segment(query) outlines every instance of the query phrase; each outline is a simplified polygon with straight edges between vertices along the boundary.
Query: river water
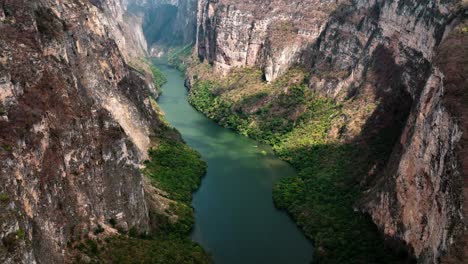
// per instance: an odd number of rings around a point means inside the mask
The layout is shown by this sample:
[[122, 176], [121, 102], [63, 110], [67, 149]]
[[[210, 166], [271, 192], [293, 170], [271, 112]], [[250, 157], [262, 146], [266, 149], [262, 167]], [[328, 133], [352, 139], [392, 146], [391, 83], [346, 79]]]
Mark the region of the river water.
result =
[[195, 227], [191, 238], [202, 245], [213, 257], [216, 264], [295, 264], [310, 263], [312, 259], [312, 245], [296, 226], [286, 213], [275, 208], [272, 199], [272, 187], [275, 181], [287, 175], [294, 175], [295, 171], [286, 163], [274, 156], [270, 148], [233, 132], [216, 124], [194, 109], [187, 101], [187, 92], [185, 88], [183, 75], [178, 71], [163, 65], [157, 65], [167, 77], [168, 82], [162, 87], [163, 93], [158, 102], [170, 124], [179, 130], [187, 143], [201, 153], [202, 157], [208, 164], [208, 171], [199, 190], [194, 194], [193, 205], [195, 209]]

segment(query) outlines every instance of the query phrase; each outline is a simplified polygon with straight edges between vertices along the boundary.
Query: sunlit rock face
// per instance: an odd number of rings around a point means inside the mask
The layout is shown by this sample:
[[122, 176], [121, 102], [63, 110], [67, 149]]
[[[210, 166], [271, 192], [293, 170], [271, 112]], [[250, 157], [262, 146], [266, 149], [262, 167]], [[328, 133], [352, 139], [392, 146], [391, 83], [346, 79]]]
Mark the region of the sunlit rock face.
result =
[[336, 2], [311, 0], [305, 1], [289, 1], [281, 0], [269, 1], [227, 0], [215, 1], [199, 0], [198, 15], [198, 52], [201, 58], [205, 58], [212, 62], [218, 72], [227, 73], [231, 67], [253, 66], [258, 65], [264, 69], [266, 81], [274, 80], [291, 66], [302, 61], [302, 56], [317, 39], [326, 25], [330, 13], [334, 11], [341, 2]]
[[[149, 231], [149, 220], [143, 178], [139, 171], [141, 162], [146, 158], [151, 136], [157, 131], [160, 123], [147, 98], [154, 92], [154, 87], [147, 85], [138, 74], [127, 67], [114, 37], [113, 25], [119, 21], [119, 9], [106, 14], [106, 4], [116, 7], [117, 3], [81, 0], [0, 1], [0, 182], [0, 241], [0, 263], [64, 263], [72, 261], [70, 243], [94, 236], [94, 232], [100, 225], [108, 235], [117, 231], [109, 225], [110, 218], [123, 230], [133, 229], [143, 232]], [[117, 20], [109, 21], [114, 14]]]
[[[462, 117], [468, 106], [462, 102], [467, 96], [455, 99], [453, 94], [466, 95], [466, 83], [467, 71], [453, 71], [458, 68], [467, 68], [457, 58], [467, 57], [462, 48], [468, 46], [466, 37], [453, 38], [465, 29], [466, 3], [459, 1], [410, 0], [364, 1], [334, 1], [304, 0], [300, 1], [198, 0], [196, 52], [201, 59], [210, 62], [218, 74], [225, 75], [234, 67], [260, 67], [266, 81], [273, 81], [295, 64], [306, 68], [310, 74], [309, 88], [321, 95], [342, 103], [355, 104], [357, 108], [372, 104], [378, 106], [368, 115], [362, 117], [352, 113], [343, 118], [349, 126], [343, 128], [341, 136], [346, 140], [366, 140], [362, 133], [382, 129], [396, 129], [401, 135], [389, 160], [363, 176], [363, 184], [367, 189], [356, 209], [368, 214], [387, 237], [402, 242], [421, 263], [462, 262], [467, 251], [464, 219], [468, 216], [465, 209], [467, 193], [466, 148], [466, 123]], [[457, 56], [439, 55], [450, 49], [458, 50]], [[355, 99], [364, 95], [367, 101], [363, 102]], [[448, 61], [455, 61], [459, 64], [447, 66]], [[439, 60], [445, 61], [444, 67], [440, 66]]]

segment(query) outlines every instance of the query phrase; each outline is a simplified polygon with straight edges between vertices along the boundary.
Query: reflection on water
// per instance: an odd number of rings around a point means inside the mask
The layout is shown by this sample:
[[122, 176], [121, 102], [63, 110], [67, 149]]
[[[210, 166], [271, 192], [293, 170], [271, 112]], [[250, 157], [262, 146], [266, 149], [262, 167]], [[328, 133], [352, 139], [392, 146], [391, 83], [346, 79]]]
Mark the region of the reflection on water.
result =
[[219, 126], [192, 108], [186, 100], [187, 94], [182, 76], [177, 70], [161, 65], [157, 65], [167, 76], [168, 82], [163, 88], [163, 94], [159, 100], [160, 107], [165, 113], [167, 120], [180, 131], [187, 143], [199, 152], [208, 164], [208, 171], [199, 191], [195, 193], [193, 203], [196, 221], [192, 237], [214, 256], [215, 263], [223, 264], [276, 263], [280, 264], [309, 263], [312, 258], [312, 246], [284, 211], [275, 210], [272, 200], [272, 185], [281, 177], [294, 175], [295, 171], [290, 166], [273, 155], [270, 148]]

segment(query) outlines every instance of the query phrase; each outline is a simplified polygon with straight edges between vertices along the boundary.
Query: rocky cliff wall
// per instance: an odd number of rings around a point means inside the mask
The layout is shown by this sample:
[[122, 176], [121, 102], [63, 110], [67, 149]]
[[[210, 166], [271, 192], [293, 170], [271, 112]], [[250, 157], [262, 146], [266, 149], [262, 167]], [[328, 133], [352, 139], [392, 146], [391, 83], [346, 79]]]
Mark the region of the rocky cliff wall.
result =
[[[390, 1], [297, 1], [199, 0], [197, 48], [198, 57], [212, 64], [215, 72], [226, 75], [235, 67], [257, 67], [262, 70], [266, 81], [273, 81], [293, 66], [300, 65], [309, 72], [309, 88], [317, 93], [345, 106], [345, 114], [339, 119], [337, 133], [330, 133], [330, 137], [343, 141], [370, 142], [382, 131], [393, 131], [401, 139], [393, 146], [393, 153], [388, 160], [379, 161], [367, 175], [362, 175], [362, 185], [367, 190], [356, 207], [369, 214], [380, 229], [390, 238], [404, 242], [421, 263], [437, 263], [448, 259], [461, 263], [466, 249], [465, 197], [462, 189], [467, 177], [464, 162], [466, 125], [459, 114], [466, 112], [466, 104], [457, 103], [457, 111], [450, 111], [446, 98], [451, 98], [447, 83], [461, 96], [467, 95], [466, 84], [457, 79], [467, 79], [466, 71], [457, 71], [453, 77], [453, 64], [449, 74], [437, 64], [439, 50], [453, 32], [466, 35], [466, 26], [462, 26], [466, 15], [466, 4], [461, 1]], [[445, 50], [466, 45], [465, 38], [459, 37], [445, 46]], [[467, 57], [461, 52], [451, 58], [463, 65], [456, 57]], [[370, 107], [371, 111], [358, 110]]]
[[117, 231], [109, 225], [110, 218], [123, 230], [133, 229], [143, 233], [149, 231], [149, 219], [143, 185], [143, 178], [139, 171], [142, 160], [146, 158], [151, 135], [158, 130], [160, 122], [152, 110], [148, 99], [154, 88], [146, 84], [137, 73], [127, 68], [107, 22], [103, 20], [102, 3], [97, 1], [71, 0], [42, 0], [38, 1], [16, 0], [1, 0], [0, 5], [0, 178], [2, 183], [0, 187], [0, 262], [5, 263], [62, 263], [71, 261], [69, 247], [75, 241], [94, 236], [97, 227], [110, 235]]
[[466, 181], [468, 175], [466, 169], [466, 150], [468, 146], [466, 140], [467, 125], [465, 115], [467, 108], [466, 78], [468, 74], [466, 68], [467, 43], [468, 39], [463, 30], [466, 26], [466, 22], [462, 22], [457, 28], [453, 29], [449, 25], [444, 37], [436, 41], [436, 47], [426, 54], [430, 59], [432, 65], [429, 76], [410, 113], [408, 120], [393, 154], [382, 175], [382, 183], [377, 184], [370, 195], [371, 199], [366, 205], [366, 209], [372, 216], [375, 222], [390, 236], [400, 238], [408, 243], [421, 262], [426, 263], [463, 263], [467, 256], [466, 211]]
[[211, 1], [199, 0], [197, 47], [199, 56], [206, 59], [212, 63], [217, 71], [226, 74], [233, 67], [252, 66], [257, 65], [263, 68], [266, 81], [272, 81], [294, 64], [301, 61], [301, 55], [310, 45], [316, 41], [325, 26], [330, 14], [342, 1], [287, 1], [283, 0], [267, 1], [231, 0]]
[[98, 12], [99, 19], [102, 23], [112, 35], [125, 59], [129, 62], [137, 58], [145, 57], [148, 53], [148, 45], [143, 30], [142, 26], [144, 18], [142, 14], [138, 13], [133, 13], [128, 11], [129, 1], [127, 0], [94, 0], [90, 1], [102, 12]]
[[197, 0], [126, 0], [122, 3], [126, 6], [127, 15], [131, 17], [137, 17], [141, 19], [140, 28], [139, 30], [143, 29], [147, 44], [147, 48], [150, 55], [155, 57], [159, 57], [165, 54], [172, 48], [193, 44], [195, 40], [197, 4]]

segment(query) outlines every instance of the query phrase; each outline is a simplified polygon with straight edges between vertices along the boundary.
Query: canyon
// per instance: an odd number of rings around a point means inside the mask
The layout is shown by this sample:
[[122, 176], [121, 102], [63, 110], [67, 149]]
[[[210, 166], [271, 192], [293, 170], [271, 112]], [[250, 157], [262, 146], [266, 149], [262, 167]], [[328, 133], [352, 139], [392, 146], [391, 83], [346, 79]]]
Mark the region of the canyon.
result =
[[[158, 178], [163, 171], [153, 172], [159, 165], [151, 149], [169, 148], [186, 158], [178, 167], [188, 164], [193, 168], [184, 176], [197, 187], [205, 167], [197, 154], [185, 146], [178, 132], [167, 126], [154, 101], [159, 95], [151, 76], [144, 70], [129, 67], [130, 62], [146, 54], [147, 47], [139, 19], [125, 14], [124, 2], [116, 1], [58, 0], [31, 1], [1, 0], [0, 5], [0, 173], [1, 183], [0, 240], [0, 263], [70, 263], [81, 262], [108, 263], [129, 258], [139, 250], [150, 250], [156, 244], [160, 248], [159, 261], [205, 258], [205, 253], [188, 239], [187, 233], [191, 226], [192, 210], [183, 196], [177, 194], [185, 190], [167, 188], [168, 183]], [[141, 240], [140, 237], [163, 234], [166, 229], [174, 229], [182, 235], [180, 239], [157, 236], [157, 240]], [[166, 253], [178, 246], [177, 256]], [[124, 247], [128, 248], [128, 256], [122, 256]], [[106, 252], [105, 247], [117, 252]], [[103, 240], [115, 236], [114, 240]]]
[[[313, 151], [318, 151], [319, 144], [360, 146], [370, 151], [371, 157], [356, 159], [360, 162], [370, 162], [356, 179], [361, 194], [352, 207], [369, 215], [392, 247], [403, 246], [420, 263], [461, 262], [466, 258], [466, 210], [464, 204], [467, 192], [466, 177], [466, 122], [463, 116], [466, 111], [466, 58], [466, 44], [466, 5], [465, 1], [291, 1], [208, 0], [199, 2], [198, 25], [196, 52], [201, 61], [201, 66], [194, 66], [188, 77], [195, 107], [223, 125], [255, 138], [278, 146], [278, 152], [294, 163], [308, 160], [293, 154], [314, 156]], [[317, 95], [339, 107], [319, 142], [309, 142], [308, 137], [314, 138], [315, 129], [301, 130], [307, 123], [308, 112], [318, 116], [310, 103], [291, 100], [286, 111], [282, 97], [305, 96], [306, 100], [315, 100]], [[311, 206], [298, 206], [296, 200], [284, 205], [306, 230], [315, 216]], [[301, 185], [300, 192], [311, 192], [318, 176], [329, 168], [322, 168], [317, 171], [307, 170], [302, 178], [307, 183], [281, 184], [280, 189]], [[295, 85], [303, 85], [316, 96], [308, 96], [303, 88], [291, 90]], [[316, 231], [308, 231], [308, 235], [316, 242], [320, 239]], [[267, 118], [276, 123], [278, 127], [270, 127], [261, 121]], [[327, 248], [325, 244], [318, 249], [325, 255], [334, 248]], [[383, 155], [375, 160], [374, 146]], [[448, 55], [451, 44], [456, 54]], [[216, 72], [219, 77], [209, 77], [212, 72]], [[294, 141], [294, 135], [305, 139]], [[293, 70], [301, 67], [300, 75]], [[310, 133], [309, 137], [295, 132]], [[304, 168], [299, 162], [295, 167]], [[289, 147], [289, 142], [297, 142]], [[304, 148], [300, 152], [294, 148]]]
[[[206, 169], [198, 154], [189, 149], [178, 132], [168, 126], [156, 101], [161, 91], [146, 57], [176, 57], [186, 71], [189, 101], [195, 108], [220, 124], [244, 135], [271, 145], [278, 156], [297, 168], [298, 176], [281, 179], [273, 188], [274, 205], [286, 211], [314, 244], [314, 261], [321, 263], [462, 263], [467, 259], [468, 137], [467, 105], [468, 55], [468, 3], [464, 0], [340, 0], [334, 1], [302, 0], [0, 0], [0, 180], [0, 262], [5, 263], [110, 263], [122, 248], [162, 252], [153, 263], [203, 263], [212, 261], [206, 252], [188, 238], [194, 220], [190, 194], [196, 190]], [[179, 167], [195, 168], [196, 172], [182, 178], [190, 183], [173, 188], [171, 181], [160, 176], [179, 177], [163, 170], [161, 154], [185, 158]], [[166, 244], [165, 232], [181, 235]], [[122, 260], [134, 261], [129, 253]], [[153, 240], [141, 237], [156, 236]]]

